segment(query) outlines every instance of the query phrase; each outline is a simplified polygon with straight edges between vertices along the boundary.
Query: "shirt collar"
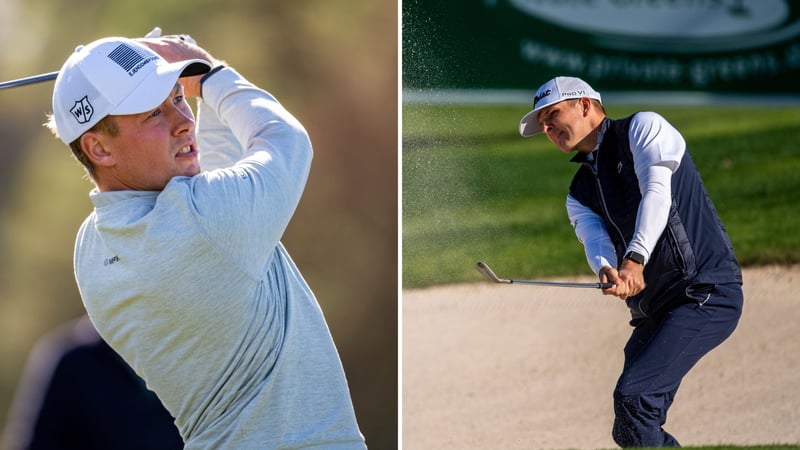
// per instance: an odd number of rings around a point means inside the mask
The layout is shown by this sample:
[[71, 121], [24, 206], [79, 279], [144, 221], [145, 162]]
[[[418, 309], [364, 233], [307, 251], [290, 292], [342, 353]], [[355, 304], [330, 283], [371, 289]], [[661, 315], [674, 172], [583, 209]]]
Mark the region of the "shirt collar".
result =
[[605, 134], [612, 120], [607, 117], [604, 119], [599, 127], [597, 134], [597, 143], [595, 147], [592, 152], [593, 153], [597, 151], [602, 143]]
[[607, 131], [611, 123], [611, 118], [605, 117], [598, 128], [597, 133], [597, 143], [594, 149], [590, 153], [586, 154], [578, 154], [574, 156], [571, 160], [573, 162], [587, 162], [593, 164], [596, 157], [597, 152], [603, 140], [605, 132]]

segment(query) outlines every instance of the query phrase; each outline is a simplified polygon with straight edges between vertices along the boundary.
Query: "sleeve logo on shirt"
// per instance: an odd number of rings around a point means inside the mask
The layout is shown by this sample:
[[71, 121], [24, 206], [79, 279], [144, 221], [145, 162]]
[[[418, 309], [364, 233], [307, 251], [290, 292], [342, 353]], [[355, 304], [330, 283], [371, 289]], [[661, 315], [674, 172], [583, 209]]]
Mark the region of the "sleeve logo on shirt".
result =
[[104, 261], [104, 266], [108, 266], [118, 262], [120, 261], [120, 259], [117, 255], [114, 256], [110, 258], [105, 258]]

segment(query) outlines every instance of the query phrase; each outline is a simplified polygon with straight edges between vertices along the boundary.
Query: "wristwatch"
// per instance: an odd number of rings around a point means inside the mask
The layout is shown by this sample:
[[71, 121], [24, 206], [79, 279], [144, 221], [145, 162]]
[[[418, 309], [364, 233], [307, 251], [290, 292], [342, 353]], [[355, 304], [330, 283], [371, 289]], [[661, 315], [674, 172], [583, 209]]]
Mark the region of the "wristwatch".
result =
[[624, 259], [628, 259], [637, 263], [641, 265], [644, 265], [645, 259], [644, 255], [634, 251], [629, 251], [624, 257]]

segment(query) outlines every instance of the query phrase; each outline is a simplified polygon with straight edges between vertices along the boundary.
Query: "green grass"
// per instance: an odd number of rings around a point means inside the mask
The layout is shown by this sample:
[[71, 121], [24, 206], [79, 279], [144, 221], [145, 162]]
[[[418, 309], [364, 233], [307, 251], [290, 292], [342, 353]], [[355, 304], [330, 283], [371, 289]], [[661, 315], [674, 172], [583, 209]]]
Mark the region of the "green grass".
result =
[[[403, 105], [402, 195], [403, 287], [408, 288], [481, 280], [473, 264], [483, 259], [502, 275], [524, 278], [590, 274], [583, 252], [567, 219], [564, 203], [569, 183], [576, 167], [544, 137], [520, 138], [515, 125], [527, 110], [524, 106], [457, 106]], [[800, 263], [800, 199], [800, 108], [768, 107], [653, 107], [682, 132], [708, 191], [727, 229], [742, 265]], [[608, 112], [611, 117], [625, 117], [641, 108], [611, 107]]]

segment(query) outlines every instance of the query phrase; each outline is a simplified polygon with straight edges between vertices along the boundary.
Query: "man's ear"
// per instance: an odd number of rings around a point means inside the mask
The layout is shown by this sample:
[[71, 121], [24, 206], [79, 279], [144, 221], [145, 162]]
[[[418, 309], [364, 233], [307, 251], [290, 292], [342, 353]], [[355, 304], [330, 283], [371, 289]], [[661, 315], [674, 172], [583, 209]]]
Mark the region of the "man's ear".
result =
[[583, 108], [583, 114], [585, 117], [588, 113], [592, 105], [591, 104], [591, 99], [587, 97], [581, 97], [580, 99], [582, 110]]
[[113, 154], [107, 150], [105, 136], [93, 131], [89, 131], [80, 136], [80, 142], [82, 150], [95, 165], [106, 166], [110, 166], [115, 163]]

